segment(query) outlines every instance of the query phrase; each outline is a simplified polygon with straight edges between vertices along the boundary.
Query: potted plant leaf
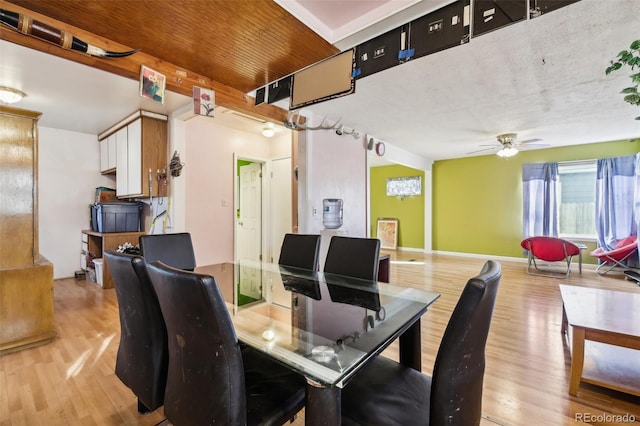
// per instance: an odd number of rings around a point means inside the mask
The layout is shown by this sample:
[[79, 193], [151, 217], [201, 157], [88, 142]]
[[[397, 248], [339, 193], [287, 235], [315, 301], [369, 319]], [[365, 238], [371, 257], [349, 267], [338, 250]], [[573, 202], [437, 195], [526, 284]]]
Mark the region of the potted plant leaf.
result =
[[[640, 71], [640, 40], [636, 40], [631, 43], [629, 50], [623, 50], [617, 55], [616, 59], [611, 61], [611, 65], [605, 69], [606, 76], [612, 72], [619, 70], [624, 66], [630, 67], [633, 74], [630, 75], [633, 85], [622, 90], [621, 92], [624, 96], [624, 101], [636, 106], [640, 106], [640, 93], [637, 91], [640, 84], [640, 72], [634, 72], [636, 71]], [[640, 115], [634, 119], [640, 120]]]

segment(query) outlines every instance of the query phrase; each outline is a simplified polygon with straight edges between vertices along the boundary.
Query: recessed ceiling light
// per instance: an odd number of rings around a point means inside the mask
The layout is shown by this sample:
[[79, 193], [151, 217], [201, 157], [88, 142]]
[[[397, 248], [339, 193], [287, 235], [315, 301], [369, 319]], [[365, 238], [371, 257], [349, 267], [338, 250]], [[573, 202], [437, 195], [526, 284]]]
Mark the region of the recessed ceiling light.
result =
[[263, 128], [262, 133], [263, 136], [269, 138], [274, 136], [275, 132], [273, 123], [269, 122], [266, 127]]
[[13, 88], [4, 86], [0, 86], [0, 102], [8, 104], [19, 102], [23, 97], [28, 96], [23, 92]]

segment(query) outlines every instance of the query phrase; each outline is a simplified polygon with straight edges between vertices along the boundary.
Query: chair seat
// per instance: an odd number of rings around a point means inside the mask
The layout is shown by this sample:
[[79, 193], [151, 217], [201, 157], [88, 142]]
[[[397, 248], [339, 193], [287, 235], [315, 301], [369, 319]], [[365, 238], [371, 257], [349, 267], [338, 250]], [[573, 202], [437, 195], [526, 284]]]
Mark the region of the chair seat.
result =
[[116, 357], [115, 374], [138, 397], [138, 409], [141, 414], [149, 413], [163, 405], [166, 385], [169, 353], [168, 352], [167, 332], [157, 297], [149, 278], [143, 257], [119, 253], [107, 250], [103, 253], [111, 272], [117, 297], [120, 323], [120, 341]]
[[544, 236], [536, 236], [526, 238], [521, 241], [521, 247], [528, 251], [528, 263], [526, 272], [531, 275], [543, 276], [556, 278], [561, 276], [556, 272], [541, 268], [536, 262], [536, 260], [542, 260], [548, 262], [557, 262], [564, 261], [566, 264], [566, 270], [562, 272], [564, 279], [569, 275], [573, 256], [580, 254], [580, 249], [575, 243], [561, 238]]
[[247, 425], [280, 425], [285, 423], [291, 418], [291, 414], [299, 411], [304, 407], [305, 393], [305, 381], [303, 377], [276, 363], [254, 349], [245, 346], [241, 349], [245, 373], [247, 420]]
[[431, 388], [431, 377], [392, 361], [382, 356], [378, 356], [346, 386], [342, 399], [343, 415], [343, 425], [386, 425], [409, 426], [414, 425], [428, 426], [430, 417], [429, 404]]
[[[600, 274], [605, 274], [613, 269], [617, 266], [627, 269], [629, 268], [623, 263], [628, 259], [638, 250], [637, 237], [635, 235], [617, 241], [613, 250], [606, 250], [602, 247], [599, 247], [590, 253], [591, 256], [596, 258], [602, 262], [595, 270]], [[608, 269], [602, 270], [603, 267], [608, 264], [612, 265]]]
[[304, 404], [306, 385], [305, 379], [247, 346], [239, 343], [223, 296], [214, 277], [180, 270], [157, 261], [148, 266], [149, 275], [157, 296], [167, 330], [169, 351], [169, 361], [164, 404], [164, 414], [169, 422], [176, 425], [271, 425], [282, 424], [294, 417]]
[[380, 355], [374, 359], [348, 382], [342, 391], [342, 422], [346, 425], [396, 425], [400, 426], [415, 425], [446, 425], [479, 426], [482, 414], [482, 396], [485, 365], [485, 348], [501, 275], [501, 265], [489, 259], [484, 265], [479, 275], [468, 280], [452, 313], [439, 346], [431, 377]]

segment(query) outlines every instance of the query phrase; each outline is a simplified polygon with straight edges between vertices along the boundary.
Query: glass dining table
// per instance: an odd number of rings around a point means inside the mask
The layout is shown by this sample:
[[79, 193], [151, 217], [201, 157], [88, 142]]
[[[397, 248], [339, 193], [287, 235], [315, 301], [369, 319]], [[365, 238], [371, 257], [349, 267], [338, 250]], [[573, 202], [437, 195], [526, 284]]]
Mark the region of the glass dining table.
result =
[[436, 293], [391, 283], [381, 283], [326, 273], [264, 263], [242, 261], [237, 263], [223, 263], [197, 267], [195, 272], [213, 276], [225, 299], [239, 341], [265, 354], [306, 378], [305, 425], [339, 425], [341, 413], [341, 390], [357, 372], [398, 338], [400, 362], [421, 371], [421, 345], [420, 318], [440, 295]]

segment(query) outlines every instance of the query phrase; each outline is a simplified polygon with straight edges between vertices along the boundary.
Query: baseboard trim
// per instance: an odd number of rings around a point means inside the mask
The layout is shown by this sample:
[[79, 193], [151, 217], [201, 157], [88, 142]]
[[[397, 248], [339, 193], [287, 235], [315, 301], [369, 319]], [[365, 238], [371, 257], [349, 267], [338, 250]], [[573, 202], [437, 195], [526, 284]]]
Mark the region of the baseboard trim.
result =
[[[466, 253], [460, 252], [438, 251], [433, 251], [432, 254], [437, 254], [453, 256], [469, 258], [499, 260], [516, 262], [523, 263], [527, 263], [527, 258], [523, 258], [504, 256], [489, 255], [483, 254]], [[583, 259], [582, 269], [594, 270], [598, 266], [594, 264], [584, 263], [584, 254]], [[575, 256], [572, 263], [572, 270], [575, 265], [577, 267], [578, 260], [577, 256]]]
[[421, 248], [403, 247], [398, 247], [397, 250], [402, 251], [413, 252], [426, 253], [425, 249]]

